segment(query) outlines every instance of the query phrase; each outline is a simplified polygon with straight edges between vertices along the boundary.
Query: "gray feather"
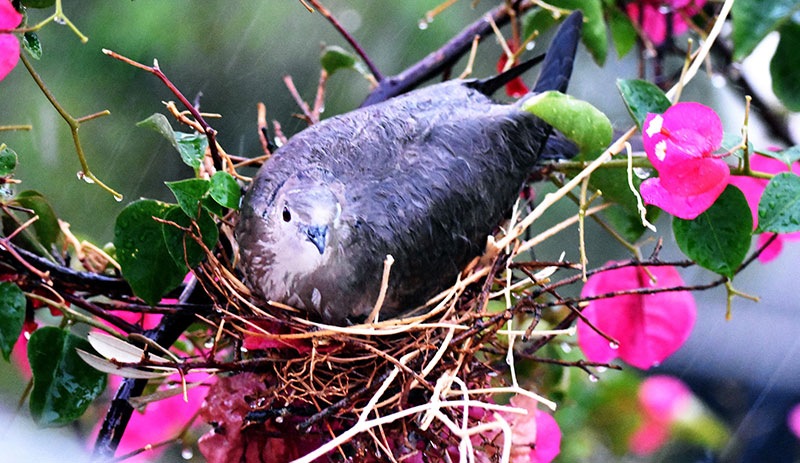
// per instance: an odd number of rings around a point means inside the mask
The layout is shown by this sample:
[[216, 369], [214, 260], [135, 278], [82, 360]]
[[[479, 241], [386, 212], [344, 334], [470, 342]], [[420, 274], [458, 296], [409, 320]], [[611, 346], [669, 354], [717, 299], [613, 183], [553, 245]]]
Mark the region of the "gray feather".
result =
[[[395, 257], [381, 319], [396, 316], [425, 302], [428, 298], [452, 284], [466, 264], [483, 251], [487, 237], [508, 212], [547, 141], [551, 127], [515, 105], [497, 104], [481, 91], [476, 82], [455, 80], [427, 87], [390, 100], [325, 120], [297, 134], [260, 169], [244, 199], [236, 234], [241, 249], [241, 268], [248, 284], [259, 296], [292, 304], [318, 315], [326, 322], [344, 324], [360, 321], [370, 312], [378, 297], [384, 259], [388, 253]], [[544, 78], [563, 90], [570, 73], [581, 21], [580, 15], [569, 17], [553, 42], [566, 42], [557, 48], [570, 56], [553, 57], [548, 53], [539, 81]], [[309, 227], [314, 227], [316, 241], [307, 240]], [[325, 241], [324, 251], [319, 253], [319, 242]]]

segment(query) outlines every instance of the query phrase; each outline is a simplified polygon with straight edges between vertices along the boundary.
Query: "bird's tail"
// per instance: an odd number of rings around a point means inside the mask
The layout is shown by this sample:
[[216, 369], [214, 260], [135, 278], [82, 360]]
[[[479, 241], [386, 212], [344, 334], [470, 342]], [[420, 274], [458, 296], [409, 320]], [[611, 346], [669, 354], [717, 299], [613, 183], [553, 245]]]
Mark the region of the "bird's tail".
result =
[[552, 90], [566, 92], [571, 75], [577, 47], [580, 39], [583, 20], [583, 14], [579, 11], [575, 11], [562, 23], [548, 49], [539, 75], [531, 93], [539, 93]]
[[[492, 95], [498, 90], [536, 65], [543, 62], [542, 69], [534, 87], [530, 94], [553, 90], [565, 92], [571, 75], [574, 59], [582, 28], [583, 16], [580, 11], [574, 11], [559, 28], [550, 46], [545, 55], [539, 55], [520, 63], [509, 69], [497, 75], [485, 79], [473, 80], [467, 84], [486, 95]], [[524, 96], [520, 101], [525, 100]]]

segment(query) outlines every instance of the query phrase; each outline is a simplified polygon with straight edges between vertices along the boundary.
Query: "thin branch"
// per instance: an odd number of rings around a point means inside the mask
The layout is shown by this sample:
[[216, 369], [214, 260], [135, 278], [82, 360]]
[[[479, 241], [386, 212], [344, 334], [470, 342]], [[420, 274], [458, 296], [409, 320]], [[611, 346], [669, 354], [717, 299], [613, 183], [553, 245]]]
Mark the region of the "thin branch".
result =
[[161, 80], [164, 85], [176, 96], [192, 115], [202, 128], [209, 142], [209, 149], [214, 166], [218, 171], [222, 169], [222, 158], [220, 154], [216, 140], [217, 131], [210, 126], [199, 111], [168, 78], [160, 69], [156, 59], [153, 66], [148, 66], [133, 60], [107, 49], [102, 49], [103, 53], [132, 66], [146, 71], [152, 74]]

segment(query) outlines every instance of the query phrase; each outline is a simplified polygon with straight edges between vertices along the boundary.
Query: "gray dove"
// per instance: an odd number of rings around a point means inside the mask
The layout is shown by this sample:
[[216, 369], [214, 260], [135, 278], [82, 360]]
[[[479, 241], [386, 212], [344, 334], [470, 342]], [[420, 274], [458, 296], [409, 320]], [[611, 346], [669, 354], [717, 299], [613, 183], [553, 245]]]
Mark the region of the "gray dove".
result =
[[[394, 318], [425, 303], [432, 296], [452, 285], [465, 266], [485, 249], [487, 238], [511, 209], [525, 181], [540, 158], [552, 128], [520, 107], [527, 96], [512, 104], [499, 104], [489, 96], [521, 70], [514, 70], [486, 80], [450, 80], [322, 121], [296, 134], [261, 167], [243, 199], [235, 235], [240, 249], [240, 268], [250, 289], [258, 296], [293, 306], [316, 315], [324, 322], [341, 326], [365, 321], [378, 300], [386, 255], [394, 258], [379, 319]], [[532, 94], [550, 90], [566, 91], [581, 30], [582, 16], [578, 11], [567, 18], [553, 39]]]

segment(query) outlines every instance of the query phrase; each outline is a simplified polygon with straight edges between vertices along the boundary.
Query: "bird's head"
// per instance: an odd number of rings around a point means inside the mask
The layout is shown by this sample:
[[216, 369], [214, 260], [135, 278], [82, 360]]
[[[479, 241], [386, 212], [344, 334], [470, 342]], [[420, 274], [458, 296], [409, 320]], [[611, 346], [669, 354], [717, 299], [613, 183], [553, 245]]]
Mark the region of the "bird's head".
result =
[[314, 271], [330, 258], [336, 250], [341, 227], [342, 201], [329, 183], [303, 175], [296, 175], [289, 178], [275, 193], [274, 199], [268, 208], [262, 212], [271, 245], [274, 262], [288, 277], [306, 274]]

